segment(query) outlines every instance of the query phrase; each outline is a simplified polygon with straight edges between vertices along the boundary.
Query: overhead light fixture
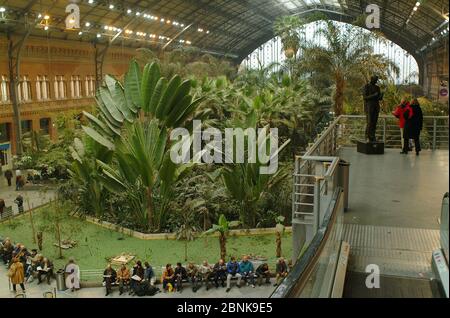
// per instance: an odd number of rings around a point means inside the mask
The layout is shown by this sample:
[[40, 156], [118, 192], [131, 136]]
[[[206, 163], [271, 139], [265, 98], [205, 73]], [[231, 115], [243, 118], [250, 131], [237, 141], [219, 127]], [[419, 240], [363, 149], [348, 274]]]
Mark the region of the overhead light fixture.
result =
[[139, 10], [137, 13], [136, 11], [136, 16], [139, 16], [140, 14]]
[[90, 27], [91, 23], [90, 25], [90, 22], [86, 22], [85, 25], [86, 27]]
[[132, 11], [133, 10], [129, 9], [127, 11], [128, 14], [132, 13]]
[[93, 4], [94, 1], [93, 0], [89, 0], [88, 2], [89, 4]]
[[45, 20], [49, 20], [50, 18], [50, 16], [46, 14], [44, 17]]
[[48, 30], [49, 28], [50, 27], [46, 26], [45, 25], [44, 30]]
[[96, 38], [100, 38], [101, 36], [102, 35], [98, 33], [96, 36], [98, 37]]
[[78, 35], [82, 35], [83, 33], [81, 30], [78, 34]]
[[114, 9], [114, 5], [112, 4], [110, 4], [109, 7], [109, 9]]
[[0, 13], [4, 13], [6, 11], [5, 7], [0, 7]]

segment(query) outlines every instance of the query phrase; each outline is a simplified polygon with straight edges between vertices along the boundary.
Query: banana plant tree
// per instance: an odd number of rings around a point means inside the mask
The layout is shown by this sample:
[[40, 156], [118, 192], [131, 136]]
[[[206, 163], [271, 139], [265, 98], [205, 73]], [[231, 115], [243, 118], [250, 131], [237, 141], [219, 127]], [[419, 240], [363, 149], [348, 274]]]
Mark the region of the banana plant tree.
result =
[[213, 224], [212, 228], [202, 234], [203, 235], [211, 235], [217, 233], [219, 234], [220, 254], [221, 259], [226, 259], [226, 248], [227, 236], [229, 232], [229, 230], [233, 228], [237, 227], [242, 223], [239, 221], [228, 221], [225, 216], [226, 215], [221, 214], [218, 221], [218, 224]]

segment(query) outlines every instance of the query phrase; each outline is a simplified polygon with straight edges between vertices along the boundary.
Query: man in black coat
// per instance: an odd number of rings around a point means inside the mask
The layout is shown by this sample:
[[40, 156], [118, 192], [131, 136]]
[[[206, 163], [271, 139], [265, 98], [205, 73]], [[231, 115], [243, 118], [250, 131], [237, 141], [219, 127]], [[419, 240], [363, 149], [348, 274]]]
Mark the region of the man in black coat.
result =
[[380, 109], [380, 101], [384, 98], [380, 88], [377, 84], [378, 80], [379, 80], [378, 76], [372, 76], [370, 82], [365, 86], [363, 90], [364, 106], [364, 110], [366, 114], [367, 121], [366, 134], [366, 139], [370, 142], [376, 142], [376, 130]]
[[405, 114], [405, 118], [406, 120], [405, 124], [404, 133], [405, 142], [409, 141], [409, 139], [413, 139], [415, 143], [415, 147], [416, 155], [420, 155], [419, 154], [421, 150], [420, 139], [420, 135], [423, 128], [423, 113], [419, 103], [417, 99], [414, 99], [410, 106], [412, 114]]

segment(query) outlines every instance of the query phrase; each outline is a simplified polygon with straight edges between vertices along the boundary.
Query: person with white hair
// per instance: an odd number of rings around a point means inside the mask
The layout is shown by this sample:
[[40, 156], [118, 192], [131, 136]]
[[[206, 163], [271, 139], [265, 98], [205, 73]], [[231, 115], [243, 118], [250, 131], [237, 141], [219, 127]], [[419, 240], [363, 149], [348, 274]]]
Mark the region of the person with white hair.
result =
[[79, 267], [75, 262], [74, 258], [70, 258], [65, 268], [66, 277], [66, 281], [65, 281], [67, 289], [71, 289], [72, 292], [76, 290], [80, 289], [80, 272]]

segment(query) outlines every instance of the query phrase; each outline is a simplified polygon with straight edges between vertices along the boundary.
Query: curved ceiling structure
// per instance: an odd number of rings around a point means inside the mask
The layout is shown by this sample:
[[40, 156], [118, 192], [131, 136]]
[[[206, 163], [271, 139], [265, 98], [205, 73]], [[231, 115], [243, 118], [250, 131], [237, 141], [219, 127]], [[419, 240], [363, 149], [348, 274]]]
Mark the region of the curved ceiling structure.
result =
[[[76, 1], [52, 0], [0, 0], [0, 8], [4, 8], [0, 14], [0, 30], [7, 32], [23, 32], [28, 26], [31, 35], [70, 40], [78, 40], [113, 44], [119, 38], [121, 44], [130, 47], [154, 46], [161, 47], [173, 47], [190, 45], [208, 52], [229, 56], [237, 60], [242, 60], [255, 49], [274, 37], [273, 24], [277, 17], [285, 15], [307, 15], [321, 11], [331, 19], [350, 23], [365, 13], [368, 4], [377, 4], [380, 9], [380, 31], [388, 38], [415, 56], [433, 41], [448, 37], [448, 20], [449, 4], [447, 0], [421, 0], [418, 5], [416, 0], [276, 0], [129, 0], [125, 1], [103, 0], [80, 0]], [[80, 9], [81, 26], [80, 30], [70, 31], [65, 30], [66, 6], [71, 2], [77, 3]], [[49, 16], [47, 20], [43, 20], [45, 14]]]

